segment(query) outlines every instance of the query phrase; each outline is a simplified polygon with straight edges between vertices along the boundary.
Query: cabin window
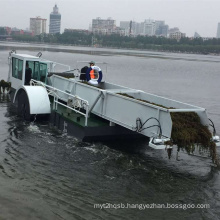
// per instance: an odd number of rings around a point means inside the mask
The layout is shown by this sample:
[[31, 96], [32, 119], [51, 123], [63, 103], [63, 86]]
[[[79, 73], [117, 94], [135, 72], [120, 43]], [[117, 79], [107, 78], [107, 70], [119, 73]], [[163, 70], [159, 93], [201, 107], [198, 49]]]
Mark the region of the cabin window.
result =
[[45, 82], [47, 73], [47, 64], [40, 63], [40, 69], [39, 80], [43, 82]]
[[37, 61], [28, 61], [29, 65], [29, 66], [32, 70], [32, 79], [39, 81], [45, 82], [47, 74], [47, 64], [41, 63], [40, 63]]
[[12, 77], [22, 80], [23, 66], [23, 60], [19, 60], [19, 59], [13, 57], [12, 60]]
[[39, 70], [38, 66], [39, 62], [37, 61], [28, 61], [29, 67], [29, 69], [30, 67], [32, 71], [32, 75], [31, 78], [37, 80], [38, 80], [38, 74]]
[[38, 80], [39, 68], [39, 62], [34, 62], [34, 68], [33, 75], [33, 79]]

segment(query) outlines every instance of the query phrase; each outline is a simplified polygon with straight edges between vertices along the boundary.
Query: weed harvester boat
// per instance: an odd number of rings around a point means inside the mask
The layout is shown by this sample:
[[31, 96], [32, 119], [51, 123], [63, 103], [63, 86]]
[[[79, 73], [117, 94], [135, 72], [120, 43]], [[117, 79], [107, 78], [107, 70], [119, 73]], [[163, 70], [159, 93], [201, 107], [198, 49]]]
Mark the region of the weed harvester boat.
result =
[[[71, 67], [51, 61], [42, 59], [40, 54], [33, 56], [25, 54], [18, 54], [13, 50], [9, 55], [9, 71], [8, 80], [11, 84], [11, 94], [13, 102], [17, 105], [19, 114], [23, 116], [27, 121], [34, 117], [47, 115], [51, 124], [58, 127], [62, 131], [80, 138], [83, 140], [89, 140], [96, 139], [100, 140], [118, 138], [134, 138], [149, 137], [149, 146], [155, 149], [166, 149], [172, 139], [172, 129], [174, 125], [172, 114], [180, 114], [191, 113], [196, 114], [202, 126], [211, 128], [209, 120], [207, 116], [206, 109], [159, 96], [141, 91], [110, 83], [100, 79], [101, 71], [99, 67], [90, 68], [83, 74], [77, 69], [71, 69]], [[25, 85], [25, 68], [27, 61], [32, 71], [31, 81], [30, 85]], [[209, 141], [220, 145], [219, 138], [214, 131]], [[66, 69], [58, 73], [58, 68]], [[93, 76], [91, 79], [91, 70], [93, 70]], [[215, 131], [214, 124], [211, 125]], [[201, 140], [195, 140], [196, 143]]]

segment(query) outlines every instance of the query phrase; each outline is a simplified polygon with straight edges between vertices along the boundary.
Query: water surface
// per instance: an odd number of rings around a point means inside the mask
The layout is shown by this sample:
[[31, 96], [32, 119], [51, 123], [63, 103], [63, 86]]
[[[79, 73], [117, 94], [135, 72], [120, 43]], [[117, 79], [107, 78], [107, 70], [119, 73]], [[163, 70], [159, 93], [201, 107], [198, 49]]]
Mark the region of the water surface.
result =
[[[220, 183], [219, 171], [214, 168], [210, 160], [205, 158], [199, 158], [180, 153], [178, 162], [174, 151], [169, 161], [166, 151], [159, 151], [149, 148], [147, 143], [142, 141], [124, 142], [117, 141], [88, 143], [82, 142], [74, 137], [67, 136], [52, 128], [45, 122], [25, 122], [16, 115], [16, 111], [10, 103], [6, 95], [0, 95], [0, 104], [0, 218], [5, 219], [179, 219], [219, 219], [220, 215]], [[57, 52], [47, 51], [43, 52], [43, 58], [74, 66], [77, 60], [93, 60], [108, 63], [107, 74], [104, 66], [105, 79], [113, 83], [141, 90], [202, 107], [206, 108], [209, 116], [215, 123], [217, 131], [220, 134], [220, 106], [219, 102], [220, 60], [217, 56], [160, 53], [152, 52], [106, 49], [80, 48], [59, 46]], [[98, 203], [125, 204], [210, 204], [210, 209], [149, 209], [141, 210], [137, 208], [123, 209], [95, 209], [93, 205]], [[8, 45], [7, 50], [0, 49], [0, 60], [1, 78], [7, 79], [7, 59], [8, 53], [14, 45], [24, 47], [19, 52], [35, 55], [42, 44], [35, 49], [28, 50], [29, 44], [18, 45], [14, 43]], [[83, 51], [85, 53], [73, 52], [66, 52], [65, 49]], [[43, 45], [46, 49], [51, 46]], [[95, 53], [97, 49], [100, 53]], [[54, 46], [50, 48], [58, 48]]]

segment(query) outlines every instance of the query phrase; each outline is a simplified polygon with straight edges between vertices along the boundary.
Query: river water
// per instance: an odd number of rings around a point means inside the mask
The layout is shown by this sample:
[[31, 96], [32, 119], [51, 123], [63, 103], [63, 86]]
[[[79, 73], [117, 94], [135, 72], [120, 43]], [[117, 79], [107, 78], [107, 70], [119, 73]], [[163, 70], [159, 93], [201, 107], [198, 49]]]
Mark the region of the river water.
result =
[[[145, 141], [121, 142], [116, 141], [106, 142], [82, 142], [74, 137], [67, 136], [49, 127], [48, 122], [25, 122], [16, 115], [16, 111], [10, 102], [8, 96], [1, 94], [0, 100], [0, 219], [120, 219], [216, 219], [220, 219], [220, 173], [212, 164], [210, 159], [186, 155], [184, 151], [180, 153], [178, 162], [174, 151], [169, 161], [166, 151], [152, 150]], [[7, 59], [10, 49], [16, 49], [20, 53], [26, 53], [34, 55], [39, 51], [43, 51], [43, 58], [74, 66], [77, 61], [88, 61], [92, 60], [108, 63], [108, 68], [102, 67], [106, 80], [118, 84], [152, 93], [198, 106], [206, 108], [208, 116], [214, 121], [218, 135], [220, 131], [220, 100], [219, 95], [220, 71], [220, 56], [178, 54], [144, 51], [136, 51], [65, 46], [35, 45], [11, 43], [5, 44], [3, 41], [0, 45], [0, 79], [7, 79]], [[209, 208], [173, 208], [176, 205], [185, 204], [189, 207], [208, 204]], [[106, 209], [94, 208], [94, 204], [106, 204]], [[155, 208], [144, 208], [143, 204], [151, 206]], [[171, 208], [158, 208], [163, 204]], [[130, 208], [119, 208], [121, 204]]]

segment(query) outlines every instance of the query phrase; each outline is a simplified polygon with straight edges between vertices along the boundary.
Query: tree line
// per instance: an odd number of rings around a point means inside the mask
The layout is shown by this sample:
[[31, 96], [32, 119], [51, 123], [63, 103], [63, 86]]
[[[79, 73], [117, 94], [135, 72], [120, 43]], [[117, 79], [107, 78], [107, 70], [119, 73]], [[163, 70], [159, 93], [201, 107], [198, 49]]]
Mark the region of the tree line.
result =
[[35, 36], [23, 35], [12, 35], [13, 40], [17, 41], [30, 42], [55, 43], [53, 44], [64, 44], [82, 46], [88, 46], [107, 47], [116, 48], [139, 49], [144, 49], [161, 51], [180, 52], [195, 53], [210, 54], [208, 53], [220, 54], [220, 39], [215, 38], [204, 40], [201, 38], [190, 38], [186, 37], [179, 40], [162, 37], [152, 36], [139, 36], [135, 37], [129, 36], [121, 36], [116, 34], [108, 35], [95, 35], [91, 33], [65, 32], [61, 34], [43, 34]]

